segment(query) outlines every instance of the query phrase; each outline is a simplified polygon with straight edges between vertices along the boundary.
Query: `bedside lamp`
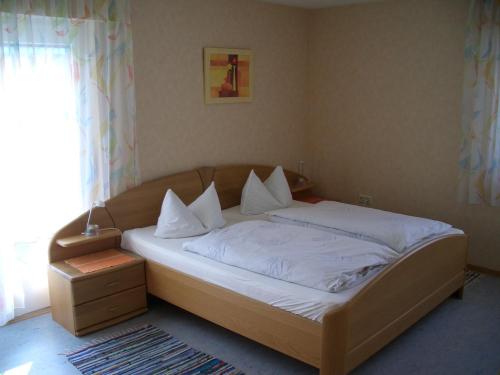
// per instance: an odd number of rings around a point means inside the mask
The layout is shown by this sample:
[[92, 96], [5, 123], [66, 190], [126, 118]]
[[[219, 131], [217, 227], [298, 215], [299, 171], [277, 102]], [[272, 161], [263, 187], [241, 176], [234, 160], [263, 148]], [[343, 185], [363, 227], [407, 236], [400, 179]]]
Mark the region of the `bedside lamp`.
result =
[[301, 185], [305, 183], [306, 181], [307, 180], [303, 177], [304, 173], [304, 166], [305, 162], [303, 160], [299, 160], [298, 165], [298, 173], [300, 176], [298, 180], [298, 184]]
[[91, 217], [94, 207], [105, 207], [105, 202], [103, 201], [95, 201], [92, 205], [90, 210], [89, 212], [89, 216], [87, 222], [85, 231], [82, 234], [86, 236], [94, 236], [98, 234], [99, 230], [99, 225], [95, 224], [90, 224]]

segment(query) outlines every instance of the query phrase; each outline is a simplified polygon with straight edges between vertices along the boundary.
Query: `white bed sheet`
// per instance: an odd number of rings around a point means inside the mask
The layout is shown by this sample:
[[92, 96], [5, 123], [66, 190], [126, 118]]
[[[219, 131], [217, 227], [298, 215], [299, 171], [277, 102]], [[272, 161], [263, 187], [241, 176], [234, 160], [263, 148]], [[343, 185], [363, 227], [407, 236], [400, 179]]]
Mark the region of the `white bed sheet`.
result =
[[[146, 258], [200, 279], [209, 283], [220, 286], [246, 296], [309, 319], [321, 322], [322, 318], [330, 308], [344, 304], [348, 301], [374, 277], [378, 272], [356, 287], [337, 293], [330, 293], [283, 281], [215, 261], [183, 250], [182, 245], [187, 239], [163, 239], [154, 237], [155, 226], [124, 231], [122, 238], [122, 248], [133, 251]], [[247, 220], [268, 220], [267, 215], [242, 215], [238, 206], [223, 211], [223, 215], [228, 225]], [[294, 201], [293, 206], [299, 206], [308, 205], [308, 203]], [[456, 233], [453, 229], [450, 233]]]

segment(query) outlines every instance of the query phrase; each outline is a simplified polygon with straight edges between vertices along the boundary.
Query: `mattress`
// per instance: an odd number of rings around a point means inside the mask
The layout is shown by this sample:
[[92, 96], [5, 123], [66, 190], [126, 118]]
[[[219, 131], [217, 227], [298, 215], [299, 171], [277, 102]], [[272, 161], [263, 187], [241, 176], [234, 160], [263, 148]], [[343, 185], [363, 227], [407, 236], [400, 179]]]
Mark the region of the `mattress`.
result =
[[[187, 239], [165, 239], [154, 237], [155, 226], [124, 231], [122, 238], [122, 248], [132, 251], [146, 258], [207, 282], [230, 290], [256, 300], [301, 316], [308, 319], [320, 322], [327, 311], [334, 307], [343, 305], [356, 295], [379, 271], [372, 274], [367, 280], [353, 288], [337, 293], [331, 293], [272, 278], [246, 270], [218, 262], [183, 250], [182, 245]], [[223, 215], [228, 225], [247, 220], [267, 220], [267, 215], [242, 215], [239, 210], [239, 205], [223, 211]], [[295, 201], [292, 206], [301, 206], [309, 204]], [[451, 230], [450, 234], [457, 233]]]

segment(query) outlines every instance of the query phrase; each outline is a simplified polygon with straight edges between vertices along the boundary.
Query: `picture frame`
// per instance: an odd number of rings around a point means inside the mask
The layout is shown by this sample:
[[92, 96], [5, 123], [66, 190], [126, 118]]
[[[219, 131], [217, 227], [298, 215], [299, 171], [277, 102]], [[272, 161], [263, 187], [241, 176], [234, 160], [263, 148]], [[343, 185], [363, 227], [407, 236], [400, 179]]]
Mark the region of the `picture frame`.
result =
[[204, 72], [205, 104], [212, 104], [235, 103], [251, 102], [253, 99], [253, 51], [249, 49], [215, 48], [204, 48]]

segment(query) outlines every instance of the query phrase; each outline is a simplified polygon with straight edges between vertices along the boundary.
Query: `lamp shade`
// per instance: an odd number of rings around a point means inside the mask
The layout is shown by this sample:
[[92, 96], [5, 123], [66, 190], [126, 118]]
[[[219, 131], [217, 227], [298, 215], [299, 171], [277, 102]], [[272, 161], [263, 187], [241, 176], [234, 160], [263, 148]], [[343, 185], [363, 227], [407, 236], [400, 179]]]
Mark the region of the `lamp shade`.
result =
[[105, 207], [105, 202], [100, 200], [97, 200], [96, 202], [95, 200], [93, 206], [96, 207]]

